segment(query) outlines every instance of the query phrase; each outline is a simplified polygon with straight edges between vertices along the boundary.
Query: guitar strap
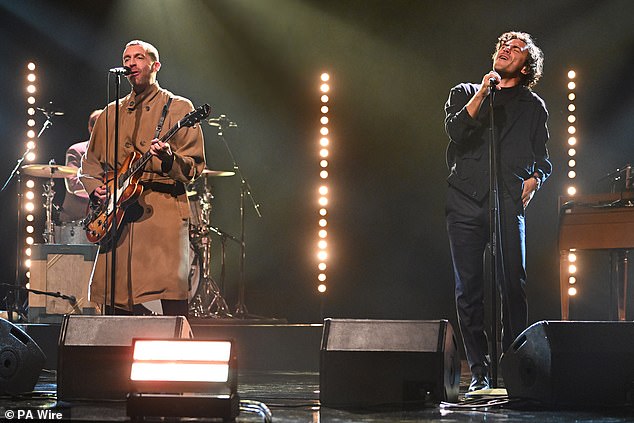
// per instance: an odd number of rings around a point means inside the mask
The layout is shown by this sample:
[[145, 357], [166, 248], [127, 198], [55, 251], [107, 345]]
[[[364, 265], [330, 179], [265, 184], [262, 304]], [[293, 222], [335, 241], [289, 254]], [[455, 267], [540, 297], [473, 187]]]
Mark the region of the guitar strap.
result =
[[165, 104], [163, 109], [162, 114], [157, 125], [154, 138], [158, 138], [159, 135], [161, 131], [168, 111], [173, 98], [171, 95], [168, 99], [167, 103]]

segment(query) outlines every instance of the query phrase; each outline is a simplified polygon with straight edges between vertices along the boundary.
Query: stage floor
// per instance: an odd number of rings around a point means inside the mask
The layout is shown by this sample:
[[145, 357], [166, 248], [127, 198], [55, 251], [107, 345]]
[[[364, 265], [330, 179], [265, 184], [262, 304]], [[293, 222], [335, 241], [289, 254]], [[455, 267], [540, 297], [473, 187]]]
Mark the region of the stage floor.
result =
[[[431, 404], [426, 407], [409, 410], [385, 409], [340, 410], [321, 406], [319, 399], [319, 344], [322, 326], [314, 324], [296, 325], [292, 324], [236, 322], [201, 321], [191, 320], [195, 338], [232, 337], [242, 347], [241, 356], [243, 363], [238, 373], [238, 392], [243, 408], [236, 422], [270, 421], [267, 416], [277, 422], [518, 422], [545, 423], [576, 422], [599, 422], [622, 423], [634, 421], [634, 407], [615, 407], [599, 409], [583, 409], [553, 410], [510, 401], [502, 395], [486, 397], [466, 397], [465, 393], [470, 378], [465, 362], [462, 366], [459, 401], [455, 404]], [[48, 420], [56, 419], [57, 413], [63, 418], [78, 421], [127, 421], [125, 400], [110, 400], [96, 399], [89, 401], [58, 402], [55, 360], [51, 360], [42, 372], [33, 392], [18, 398], [0, 397], [0, 419], [7, 422], [11, 416], [16, 421], [19, 411], [34, 413], [48, 409]], [[40, 344], [49, 356], [57, 355], [53, 341], [59, 333], [59, 326], [27, 326], [26, 331]], [[183, 421], [214, 421], [209, 419], [183, 419]]]
[[[464, 374], [461, 381], [460, 407], [447, 407], [442, 404], [415, 410], [364, 410], [350, 411], [319, 407], [319, 374], [314, 372], [296, 372], [264, 371], [243, 373], [239, 377], [238, 391], [242, 402], [250, 404], [250, 411], [242, 410], [236, 422], [265, 422], [265, 415], [255, 412], [254, 404], [263, 404], [262, 409], [269, 411], [274, 422], [385, 422], [527, 422], [536, 423], [597, 422], [624, 423], [633, 421], [634, 409], [626, 407], [597, 410], [572, 410], [562, 411], [542, 410], [538, 408], [516, 410], [512, 404], [486, 405], [488, 399], [470, 400], [464, 398], [464, 390], [468, 382], [468, 376]], [[63, 417], [78, 421], [126, 421], [125, 401], [103, 401], [66, 403], [56, 409], [56, 390], [54, 372], [44, 372], [32, 395], [19, 399], [2, 399], [0, 403], [2, 415], [8, 410], [18, 411], [36, 408], [51, 408], [55, 412], [61, 412]], [[212, 419], [182, 419], [188, 421], [215, 421]], [[503, 398], [498, 398], [494, 401], [503, 402]]]

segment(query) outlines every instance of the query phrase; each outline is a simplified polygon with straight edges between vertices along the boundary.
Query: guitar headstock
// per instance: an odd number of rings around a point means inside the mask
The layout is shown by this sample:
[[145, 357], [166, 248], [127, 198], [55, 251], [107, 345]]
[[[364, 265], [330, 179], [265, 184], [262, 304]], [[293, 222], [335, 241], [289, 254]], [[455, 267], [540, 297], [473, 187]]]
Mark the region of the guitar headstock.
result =
[[210, 115], [211, 109], [208, 104], [203, 104], [196, 109], [185, 116], [180, 122], [181, 126], [185, 126], [190, 127], [194, 125], [202, 120], [206, 118]]

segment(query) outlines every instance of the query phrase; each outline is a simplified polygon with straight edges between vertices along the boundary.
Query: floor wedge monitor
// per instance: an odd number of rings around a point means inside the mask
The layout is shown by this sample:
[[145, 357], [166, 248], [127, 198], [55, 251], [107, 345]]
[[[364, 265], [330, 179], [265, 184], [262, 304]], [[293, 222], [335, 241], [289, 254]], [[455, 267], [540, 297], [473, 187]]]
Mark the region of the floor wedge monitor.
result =
[[541, 321], [532, 325], [519, 335], [502, 357], [500, 365], [509, 397], [513, 399], [526, 399], [554, 407], [620, 405], [631, 404], [634, 398], [634, 322], [618, 321]]
[[62, 400], [107, 399], [124, 399], [129, 390], [129, 378], [132, 359], [132, 339], [137, 338], [153, 338], [157, 339], [192, 338], [192, 333], [189, 324], [183, 316], [95, 316], [67, 315], [63, 319], [59, 342], [57, 379], [58, 399]]
[[457, 401], [460, 373], [460, 360], [455, 335], [451, 325], [448, 321], [325, 319], [320, 354], [320, 400], [322, 405], [334, 408], [400, 407], [405, 408], [436, 404], [442, 401]]

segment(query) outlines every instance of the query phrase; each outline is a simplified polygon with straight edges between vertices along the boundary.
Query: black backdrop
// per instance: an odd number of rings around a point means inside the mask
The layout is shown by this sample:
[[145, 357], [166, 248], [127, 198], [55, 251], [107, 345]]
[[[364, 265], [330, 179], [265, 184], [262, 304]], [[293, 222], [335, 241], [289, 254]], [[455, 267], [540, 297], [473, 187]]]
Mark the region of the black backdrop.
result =
[[[161, 85], [198, 103], [210, 102], [214, 115], [225, 114], [240, 125], [237, 131], [226, 132], [227, 140], [261, 206], [262, 218], [246, 202], [246, 303], [249, 313], [297, 322], [318, 322], [322, 316], [371, 318], [454, 319], [452, 272], [444, 222], [446, 136], [443, 127], [443, 106], [450, 88], [460, 81], [478, 81], [488, 68], [496, 36], [509, 29], [531, 32], [546, 55], [544, 78], [536, 88], [550, 109], [551, 155], [556, 171], [527, 209], [530, 321], [559, 318], [557, 199], [566, 185], [566, 71], [573, 66], [578, 72], [579, 188], [585, 194], [609, 189], [598, 178], [631, 160], [634, 105], [631, 72], [634, 59], [633, 2], [627, 1], [538, 0], [533, 2], [364, 0], [68, 1], [0, 1], [0, 81], [1, 175], [3, 183], [23, 151], [26, 122], [25, 66], [30, 59], [38, 63], [38, 105], [51, 101], [65, 113], [40, 140], [36, 163], [63, 162], [65, 147], [87, 137], [86, 123], [89, 112], [106, 104], [108, 68], [119, 65], [124, 43], [138, 37], [158, 46], [163, 66], [158, 76]], [[325, 295], [316, 293], [317, 176], [318, 78], [323, 70], [331, 73], [331, 148], [328, 291]], [[599, 266], [584, 282], [572, 306], [573, 318], [607, 318], [607, 269]], [[215, 178], [214, 182], [213, 224], [234, 235], [240, 235], [238, 178]], [[1, 282], [14, 281], [16, 236], [15, 184], [1, 194]], [[231, 162], [213, 127], [204, 127], [208, 168], [231, 169]], [[232, 307], [237, 299], [239, 248], [229, 242], [227, 277], [222, 291]], [[214, 239], [213, 275], [219, 278], [219, 239]], [[37, 115], [38, 130], [45, 119]]]

